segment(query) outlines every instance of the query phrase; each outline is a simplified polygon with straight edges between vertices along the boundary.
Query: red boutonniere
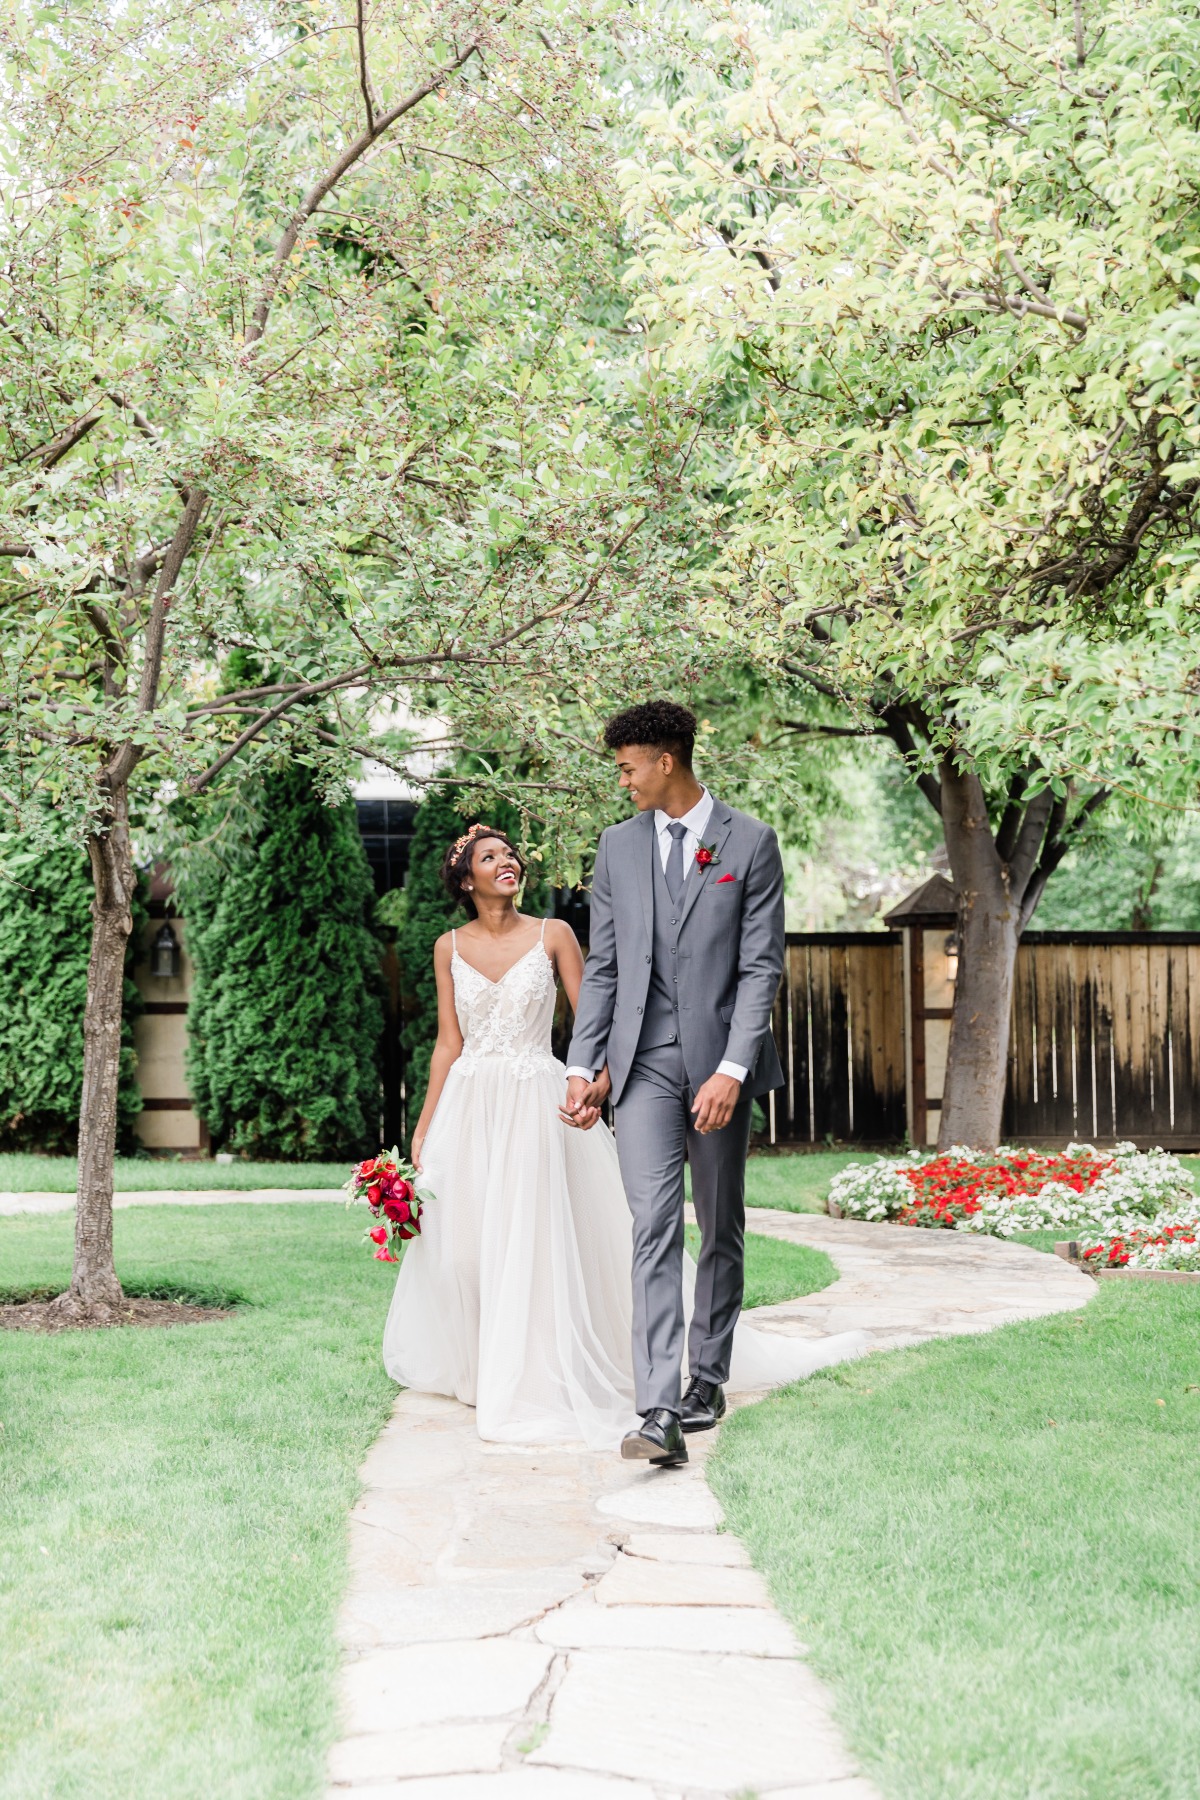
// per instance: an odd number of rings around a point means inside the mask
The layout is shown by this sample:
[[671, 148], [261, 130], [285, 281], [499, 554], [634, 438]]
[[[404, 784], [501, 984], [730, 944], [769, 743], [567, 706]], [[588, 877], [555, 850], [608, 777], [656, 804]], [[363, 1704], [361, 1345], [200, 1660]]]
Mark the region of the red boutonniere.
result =
[[719, 864], [719, 860], [716, 856], [714, 848], [700, 843], [697, 848], [695, 854], [695, 861], [697, 866], [702, 869]]

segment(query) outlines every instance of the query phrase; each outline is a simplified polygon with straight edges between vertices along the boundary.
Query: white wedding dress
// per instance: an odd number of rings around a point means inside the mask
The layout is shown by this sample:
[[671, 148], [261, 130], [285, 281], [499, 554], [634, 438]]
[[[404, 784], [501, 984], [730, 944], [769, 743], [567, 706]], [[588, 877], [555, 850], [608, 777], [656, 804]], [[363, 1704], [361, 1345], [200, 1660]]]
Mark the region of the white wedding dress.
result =
[[[540, 941], [494, 983], [453, 950], [451, 969], [464, 1049], [450, 1071], [424, 1143], [418, 1190], [425, 1202], [420, 1235], [406, 1246], [385, 1328], [383, 1351], [388, 1374], [409, 1389], [451, 1396], [475, 1407], [480, 1438], [508, 1444], [583, 1443], [594, 1449], [613, 1448], [635, 1423], [631, 1350], [631, 1221], [622, 1186], [615, 1140], [602, 1122], [585, 1133], [560, 1121], [566, 1071], [549, 1049], [556, 988], [552, 965]], [[867, 1341], [860, 1332], [807, 1341], [758, 1332], [742, 1321], [735, 1335], [730, 1387], [746, 1391], [779, 1385], [857, 1353]], [[684, 1256], [685, 1299], [689, 1313], [696, 1266]]]

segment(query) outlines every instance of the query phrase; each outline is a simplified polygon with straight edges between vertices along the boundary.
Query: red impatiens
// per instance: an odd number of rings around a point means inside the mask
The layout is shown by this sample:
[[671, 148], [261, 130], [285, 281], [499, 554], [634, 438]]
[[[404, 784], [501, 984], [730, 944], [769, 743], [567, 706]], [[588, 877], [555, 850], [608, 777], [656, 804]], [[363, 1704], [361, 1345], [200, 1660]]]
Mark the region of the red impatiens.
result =
[[915, 1192], [911, 1203], [899, 1214], [898, 1223], [948, 1229], [982, 1211], [983, 1195], [1009, 1195], [1038, 1190], [1048, 1182], [1059, 1182], [1082, 1194], [1113, 1166], [1112, 1157], [1048, 1154], [1026, 1151], [1000, 1152], [990, 1161], [975, 1161], [949, 1153], [903, 1168], [903, 1174]]

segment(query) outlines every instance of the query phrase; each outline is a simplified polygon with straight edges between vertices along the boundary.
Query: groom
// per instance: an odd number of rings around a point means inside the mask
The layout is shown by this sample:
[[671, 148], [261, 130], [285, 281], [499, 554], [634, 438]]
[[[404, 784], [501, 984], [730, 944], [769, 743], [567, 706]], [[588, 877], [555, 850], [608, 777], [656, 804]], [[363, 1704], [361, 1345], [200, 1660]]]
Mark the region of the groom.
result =
[[[591, 899], [590, 944], [568, 1060], [565, 1118], [587, 1129], [612, 1091], [622, 1178], [633, 1217], [633, 1351], [637, 1406], [644, 1422], [623, 1441], [622, 1455], [669, 1467], [688, 1461], [684, 1432], [712, 1428], [724, 1413], [732, 1343], [743, 1295], [744, 1183], [752, 1100], [783, 1083], [769, 1022], [784, 962], [783, 869], [775, 834], [769, 827], [724, 805], [699, 784], [691, 768], [697, 719], [683, 706], [656, 701], [630, 708], [609, 721], [604, 735], [638, 815], [606, 830], [599, 840]], [[702, 1239], [688, 1348], [689, 1386], [681, 1397], [684, 1162], [690, 1163], [693, 1199]]]

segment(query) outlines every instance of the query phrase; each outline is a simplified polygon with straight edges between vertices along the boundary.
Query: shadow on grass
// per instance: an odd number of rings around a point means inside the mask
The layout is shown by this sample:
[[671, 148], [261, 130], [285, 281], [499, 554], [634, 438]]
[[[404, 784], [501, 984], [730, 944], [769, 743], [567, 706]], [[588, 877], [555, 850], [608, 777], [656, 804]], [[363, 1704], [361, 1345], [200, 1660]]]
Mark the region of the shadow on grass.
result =
[[[146, 1299], [227, 1312], [251, 1304], [248, 1296], [240, 1290], [212, 1282], [196, 1281], [180, 1284], [143, 1277], [133, 1277], [122, 1280], [123, 1291], [127, 1299]], [[62, 1285], [16, 1286], [0, 1285], [0, 1306], [46, 1303], [56, 1298], [63, 1290]]]

